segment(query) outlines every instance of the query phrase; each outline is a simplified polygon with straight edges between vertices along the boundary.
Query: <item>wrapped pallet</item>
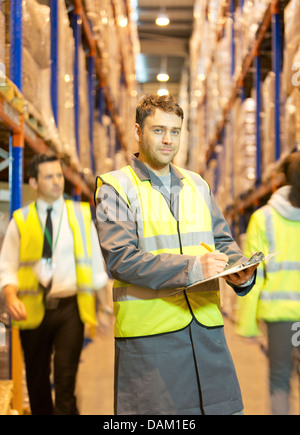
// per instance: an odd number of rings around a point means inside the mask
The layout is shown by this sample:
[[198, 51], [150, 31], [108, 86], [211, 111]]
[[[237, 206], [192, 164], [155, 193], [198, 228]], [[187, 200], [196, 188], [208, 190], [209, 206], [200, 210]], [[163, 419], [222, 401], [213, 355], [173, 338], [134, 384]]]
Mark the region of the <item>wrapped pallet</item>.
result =
[[275, 159], [275, 75], [273, 72], [269, 72], [263, 84], [262, 89], [262, 156], [263, 178], [267, 178], [270, 171], [270, 165], [272, 165]]
[[62, 152], [62, 146], [57, 129], [55, 125], [51, 104], [50, 88], [51, 84], [50, 57], [50, 9], [48, 6], [39, 4], [36, 0], [23, 0], [22, 4], [23, 12], [23, 84], [22, 91], [27, 102], [27, 106], [25, 110], [25, 116], [30, 113], [30, 117], [36, 119], [37, 123], [43, 126], [43, 134], [44, 138], [53, 142], [58, 152]]
[[9, 380], [4, 380], [6, 381], [0, 381], [0, 415], [15, 415], [18, 413], [12, 409], [13, 390], [14, 388], [13, 381]]
[[[218, 187], [216, 197], [217, 202], [222, 211], [225, 211], [227, 206], [233, 204], [233, 184], [234, 158], [233, 141], [232, 139], [234, 136], [233, 132], [234, 130], [233, 113], [231, 113], [227, 123], [224, 129], [224, 138], [222, 147], [216, 147], [219, 149], [218, 156], [218, 170], [220, 171]], [[240, 104], [240, 100], [237, 100], [238, 107]]]
[[235, 198], [239, 198], [240, 196], [254, 187], [256, 172], [256, 145], [255, 122], [255, 110], [256, 104], [254, 99], [248, 98], [240, 105], [237, 103], [234, 108], [235, 117], [234, 118], [234, 192]]
[[[182, 167], [186, 167], [187, 162], [188, 158], [188, 137], [189, 133], [188, 131], [187, 116], [185, 116], [183, 123], [181, 136], [180, 147], [178, 152], [174, 160], [177, 165]], [[189, 98], [188, 91], [189, 75], [187, 70], [184, 70], [182, 76], [180, 85], [179, 98], [178, 100], [179, 104], [183, 109], [184, 113], [188, 116], [189, 108]]]
[[300, 150], [300, 92], [298, 88], [295, 88], [287, 99], [285, 104], [284, 129], [284, 138], [282, 146], [282, 150], [283, 156], [295, 150], [296, 149]]
[[0, 6], [0, 84], [3, 82], [6, 76], [5, 59], [5, 16], [2, 10], [2, 6]]
[[73, 31], [71, 27], [64, 0], [59, 0], [58, 4], [59, 10], [58, 15], [59, 19], [58, 28], [58, 129], [63, 142], [63, 152], [68, 156], [73, 167], [80, 171], [81, 169], [77, 153], [75, 137], [74, 103], [74, 49], [75, 43], [73, 35]]
[[89, 135], [89, 118], [88, 85], [88, 74], [86, 68], [86, 56], [84, 50], [82, 46], [80, 46], [79, 51], [79, 113], [79, 150], [80, 154], [79, 156], [81, 165], [86, 178], [93, 176], [91, 169], [91, 155], [90, 157], [91, 145]]
[[296, 108], [296, 99], [299, 93], [298, 90], [294, 90], [291, 94], [287, 99], [285, 104], [284, 117], [284, 138], [282, 146], [282, 154], [285, 155], [292, 151], [296, 146], [296, 121], [297, 117]]
[[231, 19], [228, 19], [225, 26], [223, 38], [220, 40], [216, 51], [215, 62], [217, 66], [218, 76], [219, 102], [220, 107], [223, 109], [226, 107], [231, 96], [232, 78], [232, 58], [231, 54], [232, 36], [232, 29], [233, 23]]
[[285, 99], [290, 95], [293, 90], [293, 75], [295, 74], [295, 70], [293, 70], [293, 66], [296, 61], [300, 62], [299, 53], [300, 55], [300, 29], [299, 25], [300, 19], [300, 2], [297, 0], [291, 0], [285, 9], [284, 14], [284, 33], [285, 40], [283, 66], [282, 81], [283, 95]]
[[242, 36], [241, 34], [243, 47], [242, 50], [242, 57], [245, 58], [248, 54], [252, 47], [260, 24], [264, 16], [268, 6], [270, 5], [270, 0], [245, 0], [243, 5], [241, 26]]
[[[113, 104], [117, 109], [117, 119], [113, 120], [118, 123], [118, 128], [121, 132], [123, 142], [129, 152], [133, 149], [134, 139], [132, 131], [130, 127], [134, 121], [136, 100], [135, 56], [139, 48], [137, 41], [137, 34], [136, 23], [131, 20], [130, 13], [128, 17], [124, 1], [116, 0], [84, 0], [84, 4], [85, 10], [93, 31], [94, 38], [101, 56], [101, 71], [105, 82], [105, 86], [108, 93]], [[112, 137], [108, 142], [114, 144], [115, 140]], [[96, 129], [100, 131], [102, 126], [97, 126]]]
[[106, 159], [108, 154], [107, 125], [106, 127], [106, 117], [107, 116], [103, 115], [100, 120], [100, 115], [98, 111], [95, 114], [95, 119], [93, 131], [94, 148], [95, 168], [95, 174], [98, 175], [102, 174], [111, 170], [111, 167], [108, 168], [107, 161]]

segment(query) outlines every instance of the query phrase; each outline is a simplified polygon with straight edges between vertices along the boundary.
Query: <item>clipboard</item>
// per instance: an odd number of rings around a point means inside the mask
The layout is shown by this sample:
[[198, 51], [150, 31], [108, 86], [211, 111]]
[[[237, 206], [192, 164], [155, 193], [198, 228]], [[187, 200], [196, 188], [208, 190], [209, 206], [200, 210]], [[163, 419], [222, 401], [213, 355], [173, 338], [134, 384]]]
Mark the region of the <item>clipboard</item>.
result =
[[244, 270], [261, 263], [267, 261], [275, 256], [279, 254], [279, 252], [277, 253], [272, 253], [266, 256], [265, 257], [263, 253], [259, 252], [258, 252], [252, 256], [247, 262], [239, 263], [232, 266], [227, 266], [223, 271], [218, 274], [214, 276], [201, 281], [199, 281], [186, 287], [186, 289], [189, 289], [197, 285], [199, 285], [207, 282], [213, 280], [223, 277], [225, 277], [231, 274], [237, 273], [243, 270]]

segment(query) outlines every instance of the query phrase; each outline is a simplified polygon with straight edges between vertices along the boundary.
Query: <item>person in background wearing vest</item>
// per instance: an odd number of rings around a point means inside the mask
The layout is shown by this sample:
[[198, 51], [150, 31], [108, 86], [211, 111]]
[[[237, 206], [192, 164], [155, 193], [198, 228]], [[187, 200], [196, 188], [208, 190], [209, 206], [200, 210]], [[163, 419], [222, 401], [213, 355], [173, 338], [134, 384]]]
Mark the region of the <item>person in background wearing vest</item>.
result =
[[[244, 259], [243, 254], [233, 239], [208, 185], [198, 174], [180, 168], [171, 163], [178, 151], [183, 121], [183, 111], [171, 97], [153, 95], [144, 98], [138, 105], [136, 113], [135, 135], [139, 145], [139, 154], [134, 156], [130, 165], [97, 178], [95, 196], [98, 233], [105, 261], [114, 280], [113, 289], [114, 309], [116, 317], [115, 328], [115, 414], [155, 414], [174, 415], [187, 414], [202, 415], [243, 413], [243, 405], [240, 390], [233, 363], [226, 344], [220, 307], [219, 284], [217, 278], [201, 284], [203, 280], [214, 276], [223, 270], [227, 262]], [[247, 294], [255, 283], [255, 266], [227, 278], [236, 292], [241, 296]], [[201, 283], [187, 290], [186, 286], [197, 282]], [[208, 249], [201, 245], [204, 241]]]
[[[104, 289], [108, 279], [99, 245], [96, 229], [91, 218], [90, 204], [63, 200], [64, 178], [60, 161], [53, 155], [40, 154], [33, 157], [28, 166], [29, 185], [36, 191], [37, 200], [25, 207], [15, 211], [7, 229], [0, 256], [0, 287], [5, 295], [9, 313], [13, 324], [18, 326], [25, 360], [27, 384], [32, 415], [77, 415], [78, 411], [74, 391], [78, 367], [84, 336], [84, 324], [93, 326], [97, 325], [95, 290], [106, 313], [106, 297]], [[51, 369], [51, 357], [53, 355], [55, 398], [55, 406], [53, 406], [49, 376]], [[103, 314], [100, 321], [108, 326], [109, 322], [107, 314]], [[51, 246], [49, 255], [44, 255], [45, 245]], [[47, 225], [46, 218], [49, 213], [51, 220]], [[48, 230], [49, 224], [53, 228]]]
[[300, 346], [293, 347], [292, 335], [296, 333], [292, 326], [300, 320], [300, 249], [299, 245], [300, 227], [300, 153], [296, 152], [285, 158], [280, 167], [279, 172], [284, 174], [286, 183], [272, 195], [267, 205], [259, 209], [251, 216], [247, 230], [245, 246], [245, 254], [247, 255], [256, 250], [262, 250], [265, 254], [274, 253], [280, 253], [266, 263], [262, 263], [259, 267], [256, 285], [251, 293], [246, 297], [239, 301], [238, 316], [236, 331], [239, 335], [250, 338], [259, 337], [261, 333], [259, 322], [263, 321], [267, 328], [268, 338], [269, 384], [272, 414], [277, 415], [289, 415], [290, 380], [293, 372], [294, 352], [298, 352], [300, 358]]

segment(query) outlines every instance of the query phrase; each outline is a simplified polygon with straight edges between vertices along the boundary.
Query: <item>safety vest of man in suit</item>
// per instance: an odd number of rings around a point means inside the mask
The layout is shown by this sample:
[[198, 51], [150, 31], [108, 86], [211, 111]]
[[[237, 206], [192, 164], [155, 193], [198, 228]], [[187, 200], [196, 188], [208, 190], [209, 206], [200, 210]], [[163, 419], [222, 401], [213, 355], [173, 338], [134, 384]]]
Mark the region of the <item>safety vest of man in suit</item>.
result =
[[[138, 247], [141, 251], [152, 253], [154, 256], [161, 253], [182, 254], [197, 256], [208, 252], [200, 245], [199, 240], [206, 240], [207, 234], [212, 234], [212, 222], [209, 186], [199, 175], [179, 168], [176, 169], [184, 174], [183, 185], [179, 193], [179, 219], [176, 220], [164, 197], [158, 190], [153, 188], [150, 181], [141, 180], [130, 165], [122, 169], [98, 177], [96, 191], [104, 184], [111, 185], [125, 202], [135, 218], [139, 237]], [[175, 288], [167, 289], [152, 289], [121, 282], [115, 279], [113, 285], [114, 310], [116, 315], [115, 330], [115, 337], [140, 337], [180, 330], [188, 325], [194, 317], [203, 325], [210, 327], [223, 325], [223, 319], [220, 310], [220, 301], [219, 286], [216, 280], [191, 288], [187, 291], [179, 291]], [[214, 243], [209, 246], [214, 250]], [[166, 264], [167, 269], [172, 264]], [[127, 219], [122, 216], [118, 219]], [[213, 236], [209, 239], [214, 240]]]
[[[20, 266], [18, 272], [19, 287], [18, 296], [25, 305], [27, 313], [27, 320], [12, 322], [21, 329], [33, 329], [38, 327], [42, 321], [45, 313], [45, 309], [43, 301], [43, 292], [35, 275], [32, 267], [41, 259], [44, 239], [35, 204], [36, 203], [32, 203], [27, 206], [18, 210], [13, 213], [20, 235]], [[74, 238], [74, 243], [77, 286], [77, 297], [79, 312], [82, 321], [89, 325], [96, 325], [96, 316], [95, 301], [93, 293], [92, 266], [92, 249], [90, 237], [91, 223], [91, 215], [89, 203], [77, 203], [66, 199], [66, 202], [69, 222]]]
[[288, 200], [289, 187], [285, 186], [275, 193], [268, 204], [255, 212], [252, 216], [249, 223], [245, 248], [245, 255], [260, 249], [266, 255], [273, 252], [279, 254], [259, 266], [256, 284], [251, 293], [239, 301], [237, 332], [245, 337], [260, 335], [257, 320], [261, 319], [269, 322], [292, 321], [300, 321], [300, 250], [299, 245], [300, 223], [300, 209], [293, 208]]

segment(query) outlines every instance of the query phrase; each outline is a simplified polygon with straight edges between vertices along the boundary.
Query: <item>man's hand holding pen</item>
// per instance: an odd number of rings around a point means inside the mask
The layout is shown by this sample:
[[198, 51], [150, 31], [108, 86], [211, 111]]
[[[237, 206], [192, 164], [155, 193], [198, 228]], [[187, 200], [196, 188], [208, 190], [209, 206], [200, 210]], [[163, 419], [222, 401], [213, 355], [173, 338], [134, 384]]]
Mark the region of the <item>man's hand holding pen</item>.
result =
[[[203, 278], [206, 279], [213, 277], [218, 274], [222, 272], [228, 263], [229, 257], [225, 254], [224, 254], [217, 250], [215, 251], [210, 247], [204, 243], [200, 243], [208, 252], [200, 257], [201, 266], [202, 268]], [[227, 275], [225, 279], [236, 286], [240, 286], [245, 284], [252, 279], [254, 273], [258, 266], [258, 264], [251, 267], [233, 274]]]
[[223, 271], [225, 267], [228, 262], [228, 255], [224, 254], [217, 250], [215, 251], [211, 249], [208, 245], [203, 243], [201, 244], [208, 252], [200, 257], [201, 266], [204, 280], [215, 276]]

